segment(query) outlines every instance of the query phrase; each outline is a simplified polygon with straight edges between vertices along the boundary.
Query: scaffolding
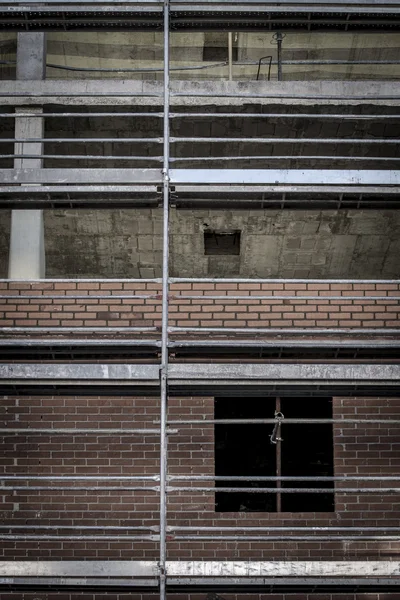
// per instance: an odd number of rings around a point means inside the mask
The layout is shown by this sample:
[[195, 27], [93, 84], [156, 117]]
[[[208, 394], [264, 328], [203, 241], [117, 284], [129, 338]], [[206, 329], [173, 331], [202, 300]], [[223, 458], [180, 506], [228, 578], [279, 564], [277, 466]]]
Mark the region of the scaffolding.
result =
[[[227, 206], [365, 208], [385, 206], [398, 208], [400, 172], [391, 168], [399, 157], [334, 156], [346, 169], [276, 168], [263, 169], [177, 168], [175, 163], [224, 161], [226, 157], [171, 157], [171, 148], [178, 143], [237, 143], [312, 144], [315, 138], [217, 137], [171, 136], [171, 122], [177, 119], [235, 118], [239, 112], [180, 112], [170, 107], [188, 98], [200, 107], [204, 99], [238, 98], [236, 83], [214, 85], [204, 91], [170, 81], [169, 36], [171, 29], [226, 26], [230, 30], [245, 19], [247, 27], [259, 28], [267, 18], [271, 30], [279, 30], [289, 20], [297, 27], [320, 28], [327, 21], [339, 29], [383, 25], [399, 28], [400, 4], [394, 1], [376, 2], [279, 2], [279, 8], [250, 0], [224, 2], [215, 0], [194, 5], [180, 0], [108, 2], [103, 4], [48, 0], [39, 7], [31, 0], [20, 3], [7, 0], [8, 10], [0, 10], [3, 26], [35, 30], [47, 27], [50, 16], [55, 29], [78, 30], [106, 22], [109, 29], [125, 28], [128, 15], [131, 28], [163, 27], [164, 85], [110, 82], [5, 82], [0, 95], [4, 106], [20, 105], [19, 113], [3, 112], [0, 118], [103, 117], [152, 117], [162, 122], [162, 137], [115, 139], [126, 144], [155, 144], [158, 152], [151, 156], [119, 156], [117, 160], [146, 162], [146, 168], [37, 169], [24, 167], [1, 170], [0, 204], [2, 208], [161, 206], [163, 215], [162, 277], [148, 281], [161, 285], [161, 326], [3, 327], [0, 350], [16, 359], [0, 365], [0, 389], [5, 393], [50, 392], [117, 393], [160, 395], [160, 415], [153, 428], [2, 428], [0, 434], [141, 436], [150, 434], [160, 436], [160, 470], [158, 475], [101, 476], [0, 475], [1, 490], [60, 491], [75, 489], [95, 491], [147, 491], [159, 496], [159, 525], [126, 527], [108, 526], [100, 537], [95, 526], [0, 525], [0, 540], [61, 540], [154, 541], [160, 546], [158, 561], [17, 561], [0, 563], [0, 586], [40, 586], [159, 591], [162, 600], [168, 591], [215, 589], [306, 591], [320, 590], [399, 591], [400, 563], [396, 561], [169, 561], [167, 553], [168, 541], [399, 541], [400, 527], [268, 526], [175, 526], [168, 523], [167, 496], [175, 492], [214, 493], [216, 482], [281, 482], [315, 481], [335, 485], [342, 494], [399, 494], [400, 476], [292, 477], [230, 477], [202, 475], [168, 475], [168, 440], [184, 425], [259, 424], [282, 427], [279, 418], [246, 420], [174, 419], [168, 416], [169, 395], [242, 394], [244, 389], [257, 394], [288, 396], [301, 386], [303, 395], [356, 393], [400, 395], [399, 327], [274, 328], [169, 326], [169, 306], [175, 302], [205, 298], [192, 293], [171, 294], [171, 283], [217, 283], [221, 280], [170, 277], [169, 268], [169, 206]], [[350, 85], [345, 87], [326, 86], [327, 93], [278, 87], [256, 82], [239, 100], [304, 100], [307, 104], [342, 99], [349, 112], [327, 113], [244, 113], [242, 118], [356, 119], [382, 121], [398, 117], [399, 91], [390, 83], [377, 92]], [[25, 358], [66, 351], [73, 358], [96, 348], [102, 358], [115, 350], [119, 359], [134, 351], [152, 353], [158, 359], [149, 364], [107, 361], [84, 364], [69, 362], [27, 362]], [[25, 113], [22, 105], [84, 102], [91, 107], [111, 99], [129, 103], [138, 96], [153, 110], [112, 112], [105, 110]], [[25, 153], [24, 144], [97, 142], [97, 138], [2, 138], [4, 144], [20, 144], [20, 149], [1, 155], [0, 159], [81, 159], [83, 155]], [[206, 356], [234, 350], [270, 352], [275, 360], [265, 363], [233, 361], [216, 363], [179, 361], [174, 354]], [[399, 302], [400, 296], [376, 293], [281, 295], [277, 292], [270, 295], [275, 301], [359, 299], [387, 303]], [[243, 488], [226, 485], [217, 492], [298, 493], [325, 493], [334, 487]], [[397, 419], [342, 418], [338, 419], [302, 419], [300, 423], [400, 425]], [[318, 138], [318, 144], [394, 145], [399, 139], [335, 138]], [[394, 102], [392, 112], [352, 113], [352, 102]], [[287, 349], [303, 359], [316, 344], [327, 360], [312, 363], [280, 360]], [[108, 295], [46, 294], [46, 298], [103, 299]], [[111, 294], [110, 299], [153, 299], [159, 294]], [[332, 156], [306, 154], [301, 157], [306, 166], [311, 160], [332, 161]], [[208, 294], [208, 300], [240, 300], [248, 296]], [[2, 295], [2, 300], [35, 299], [34, 293]], [[385, 168], [371, 170], [359, 166], [364, 160], [379, 161]], [[230, 161], [264, 160], [258, 156], [230, 156]], [[285, 154], [267, 158], [282, 162], [295, 159]], [[255, 280], [225, 278], [224, 282], [241, 284]], [[378, 284], [397, 285], [398, 280], [377, 280]], [[281, 283], [285, 280], [259, 279], [258, 283]], [[352, 351], [351, 359], [340, 360], [341, 354]], [[116, 161], [116, 156], [104, 155], [102, 161]], [[251, 300], [266, 300], [255, 292]], [[284, 424], [297, 423], [297, 419], [286, 419]], [[334, 279], [333, 284], [352, 282]], [[290, 283], [310, 282], [297, 279]]]

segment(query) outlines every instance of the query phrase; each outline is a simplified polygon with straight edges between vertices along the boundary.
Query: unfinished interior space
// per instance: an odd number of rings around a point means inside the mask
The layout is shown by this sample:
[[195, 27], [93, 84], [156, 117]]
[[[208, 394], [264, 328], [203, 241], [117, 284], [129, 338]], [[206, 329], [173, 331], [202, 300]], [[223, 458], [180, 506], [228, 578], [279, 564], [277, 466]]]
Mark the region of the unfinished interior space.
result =
[[397, 600], [400, 592], [400, 306], [400, 3], [396, 0], [283, 0], [278, 3], [255, 0], [128, 0], [0, 1], [0, 594], [2, 600], [327, 600]]

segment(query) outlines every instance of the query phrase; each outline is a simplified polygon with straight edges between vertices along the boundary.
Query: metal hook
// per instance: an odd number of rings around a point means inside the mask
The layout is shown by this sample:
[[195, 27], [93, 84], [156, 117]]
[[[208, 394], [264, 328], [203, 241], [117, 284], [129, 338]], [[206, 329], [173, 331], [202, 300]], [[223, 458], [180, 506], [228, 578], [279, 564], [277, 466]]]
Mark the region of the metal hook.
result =
[[274, 417], [276, 421], [272, 434], [268, 437], [270, 437], [270, 442], [273, 444], [277, 444], [278, 441], [283, 441], [283, 437], [282, 439], [278, 434], [281, 424], [284, 419], [284, 416], [282, 412], [276, 411], [275, 410]]

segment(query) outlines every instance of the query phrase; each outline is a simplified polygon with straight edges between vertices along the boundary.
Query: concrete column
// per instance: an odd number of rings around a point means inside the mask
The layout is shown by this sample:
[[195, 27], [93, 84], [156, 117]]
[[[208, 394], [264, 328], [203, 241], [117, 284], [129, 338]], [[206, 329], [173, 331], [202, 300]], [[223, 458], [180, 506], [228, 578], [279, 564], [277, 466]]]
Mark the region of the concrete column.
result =
[[[45, 278], [45, 256], [43, 210], [12, 210], [8, 278], [13, 279], [34, 279]], [[46, 33], [18, 33], [17, 50], [17, 79], [24, 80], [45, 79]], [[42, 118], [25, 116], [15, 118], [15, 138], [42, 138], [44, 133], [44, 122]], [[26, 143], [20, 142], [15, 144], [15, 154], [42, 155], [43, 144], [39, 142]], [[42, 168], [43, 160], [39, 158], [20, 159], [16, 158], [14, 162], [14, 168], [22, 168], [37, 169]], [[25, 107], [16, 109], [16, 113], [24, 113], [37, 114], [42, 112], [42, 108], [34, 108]]]

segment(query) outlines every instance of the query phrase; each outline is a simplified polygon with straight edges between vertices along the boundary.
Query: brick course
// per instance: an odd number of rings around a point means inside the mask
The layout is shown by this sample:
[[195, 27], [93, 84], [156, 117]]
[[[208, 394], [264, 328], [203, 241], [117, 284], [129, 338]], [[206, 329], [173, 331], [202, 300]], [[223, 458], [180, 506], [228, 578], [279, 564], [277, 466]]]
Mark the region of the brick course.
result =
[[[284, 283], [192, 283], [172, 284], [170, 289], [169, 326], [185, 327], [302, 328], [357, 328], [364, 327], [373, 328], [398, 327], [400, 311], [400, 284], [364, 283], [298, 283], [290, 282]], [[0, 317], [3, 326], [16, 327], [161, 327], [161, 284], [150, 282], [129, 282], [125, 281], [99, 282], [82, 282], [76, 280], [65, 282], [0, 282], [0, 295], [20, 297], [0, 300]], [[373, 300], [371, 294], [386, 298]], [[194, 299], [182, 298], [189, 295], [201, 297]], [[73, 295], [85, 296], [81, 299], [72, 299]], [[276, 296], [297, 296], [293, 298], [276, 298]], [[151, 295], [147, 300], [136, 296]], [[304, 296], [318, 296], [318, 298], [304, 299]], [[224, 296], [218, 300], [210, 297], [214, 296]], [[237, 300], [231, 296], [245, 296]], [[356, 300], [346, 298], [359, 295]], [[104, 298], [91, 298], [91, 296], [104, 296]], [[127, 298], [112, 298], [123, 295]]]

